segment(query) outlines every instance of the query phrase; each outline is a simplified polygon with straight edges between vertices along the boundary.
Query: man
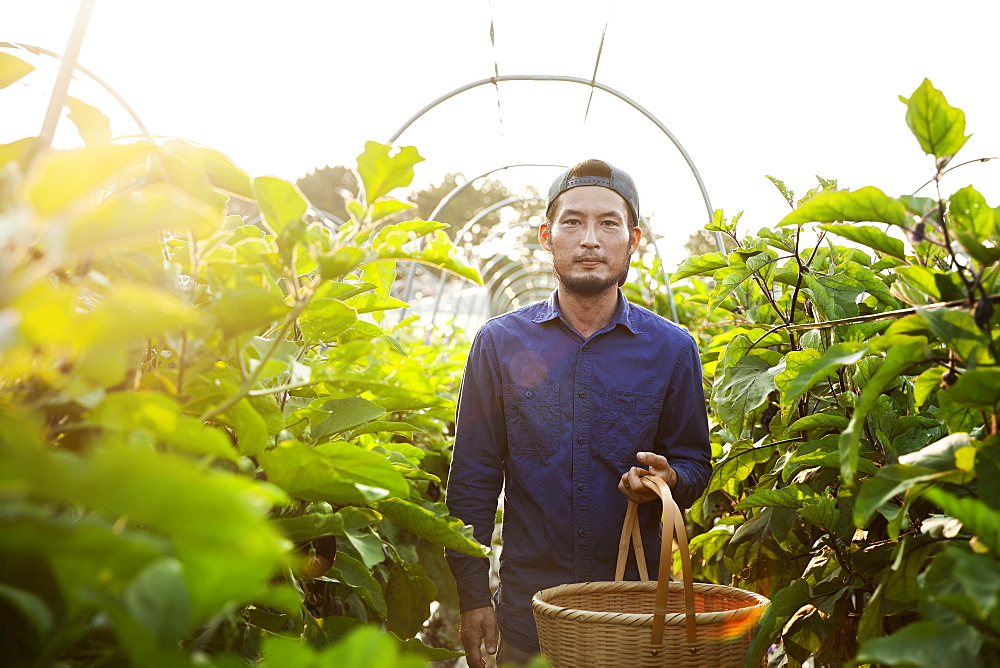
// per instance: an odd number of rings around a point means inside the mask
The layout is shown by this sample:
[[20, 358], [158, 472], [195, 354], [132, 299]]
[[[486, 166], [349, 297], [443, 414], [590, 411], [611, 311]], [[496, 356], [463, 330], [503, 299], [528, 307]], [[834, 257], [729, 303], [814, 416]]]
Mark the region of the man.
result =
[[[467, 363], [459, 401], [456, 436], [447, 499], [451, 513], [474, 527], [476, 539], [489, 545], [500, 491], [504, 492], [503, 546], [495, 611], [488, 584], [488, 560], [450, 552], [446, 555], [457, 582], [461, 609], [461, 633], [470, 666], [484, 665], [480, 645], [494, 655], [500, 637], [498, 662], [526, 663], [539, 649], [530, 600], [535, 591], [569, 582], [613, 580], [619, 535], [628, 499], [643, 503], [656, 497], [638, 478], [653, 474], [666, 480], [679, 504], [687, 508], [703, 491], [711, 471], [706, 409], [697, 347], [689, 333], [652, 312], [627, 302], [620, 290], [640, 240], [638, 195], [629, 175], [600, 160], [588, 160], [563, 173], [550, 187], [546, 217], [538, 232], [540, 245], [550, 252], [558, 286], [549, 299], [489, 320], [476, 334]], [[642, 503], [639, 513], [650, 572], [657, 572], [659, 504]], [[634, 565], [626, 573], [627, 579], [639, 579]]]

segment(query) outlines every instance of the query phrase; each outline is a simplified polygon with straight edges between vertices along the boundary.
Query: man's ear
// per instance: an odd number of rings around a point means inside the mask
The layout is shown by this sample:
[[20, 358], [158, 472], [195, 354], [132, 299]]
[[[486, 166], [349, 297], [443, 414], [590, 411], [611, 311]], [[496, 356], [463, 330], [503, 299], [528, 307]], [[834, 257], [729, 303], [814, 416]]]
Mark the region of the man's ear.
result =
[[640, 227], [637, 225], [630, 230], [631, 241], [630, 246], [630, 255], [637, 251], [641, 241], [642, 231]]
[[542, 222], [539, 227], [538, 234], [538, 240], [543, 249], [547, 251], [551, 251], [550, 238], [550, 230], [547, 222]]

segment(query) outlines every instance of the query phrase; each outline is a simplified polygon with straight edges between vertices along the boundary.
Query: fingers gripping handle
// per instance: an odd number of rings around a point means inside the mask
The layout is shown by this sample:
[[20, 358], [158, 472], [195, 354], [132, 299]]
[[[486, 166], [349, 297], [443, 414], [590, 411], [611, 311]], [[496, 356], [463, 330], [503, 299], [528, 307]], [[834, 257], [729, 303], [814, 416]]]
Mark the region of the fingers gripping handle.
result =
[[[685, 604], [685, 617], [687, 638], [690, 643], [696, 642], [696, 626], [691, 563], [683, 517], [666, 482], [655, 476], [646, 476], [641, 478], [642, 483], [658, 494], [662, 502], [662, 529], [652, 632], [652, 644], [656, 646], [662, 644], [671, 567], [673, 562], [673, 545], [675, 537], [681, 557], [682, 576]], [[623, 581], [625, 566], [628, 556], [630, 540], [635, 552], [641, 580], [647, 582], [648, 576], [637, 518], [638, 504], [629, 501], [620, 539], [615, 575], [615, 581]]]

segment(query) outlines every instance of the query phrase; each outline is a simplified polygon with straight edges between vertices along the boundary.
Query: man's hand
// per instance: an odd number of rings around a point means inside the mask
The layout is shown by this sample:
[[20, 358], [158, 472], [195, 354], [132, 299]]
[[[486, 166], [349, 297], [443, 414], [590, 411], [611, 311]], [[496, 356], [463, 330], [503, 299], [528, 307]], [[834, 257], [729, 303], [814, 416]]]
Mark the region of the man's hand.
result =
[[641, 503], [657, 498], [657, 494], [642, 483], [639, 478], [646, 476], [654, 475], [664, 480], [673, 491], [678, 481], [677, 473], [670, 466], [667, 459], [663, 456], [650, 452], [639, 452], [636, 457], [640, 463], [648, 466], [648, 470], [637, 467], [633, 467], [623, 475], [619, 484], [619, 490], [631, 501]]
[[497, 650], [497, 624], [494, 608], [490, 606], [468, 610], [462, 613], [460, 624], [460, 635], [467, 657], [467, 662], [470, 668], [479, 668], [486, 665], [481, 653], [481, 644], [485, 642], [486, 652], [490, 655], [494, 655]]

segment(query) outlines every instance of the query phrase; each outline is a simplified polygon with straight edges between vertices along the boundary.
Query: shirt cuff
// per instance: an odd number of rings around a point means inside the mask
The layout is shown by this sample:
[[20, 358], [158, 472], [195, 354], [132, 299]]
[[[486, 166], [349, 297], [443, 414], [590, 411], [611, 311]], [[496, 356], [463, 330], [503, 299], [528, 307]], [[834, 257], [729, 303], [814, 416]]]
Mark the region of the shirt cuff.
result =
[[489, 584], [489, 576], [488, 572], [471, 574], [456, 579], [460, 613], [471, 609], [494, 606]]
[[694, 502], [700, 494], [695, 494], [699, 490], [692, 489], [692, 485], [685, 483], [685, 476], [677, 468], [673, 468], [677, 476], [677, 481], [673, 491], [674, 500], [682, 510], [688, 509]]

